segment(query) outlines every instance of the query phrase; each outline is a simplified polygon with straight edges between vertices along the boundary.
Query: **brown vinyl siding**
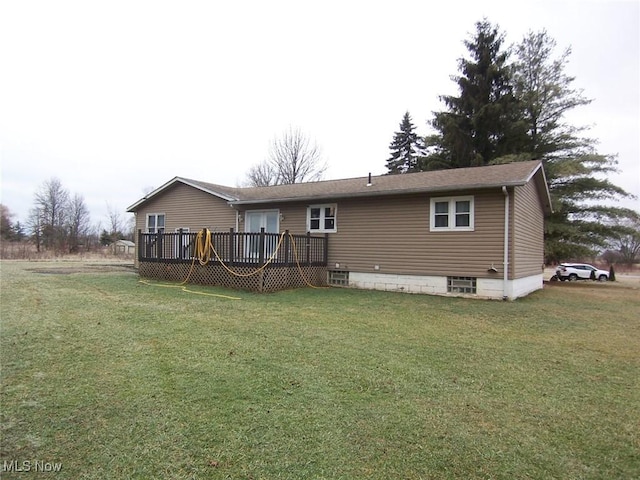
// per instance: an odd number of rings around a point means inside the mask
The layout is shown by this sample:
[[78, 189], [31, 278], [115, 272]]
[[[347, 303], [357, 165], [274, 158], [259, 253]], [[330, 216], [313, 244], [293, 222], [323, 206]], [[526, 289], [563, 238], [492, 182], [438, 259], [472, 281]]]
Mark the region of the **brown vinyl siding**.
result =
[[[279, 229], [281, 233], [288, 230], [293, 234], [306, 234], [306, 205], [285, 203], [286, 204], [277, 204], [251, 206], [248, 205], [238, 209], [243, 220], [246, 212], [251, 211], [267, 211], [278, 210], [280, 214]], [[241, 221], [239, 225], [239, 231], [244, 232], [245, 228], [244, 221]]]
[[[355, 198], [318, 203], [322, 204], [337, 203], [337, 233], [329, 233], [329, 244], [328, 267], [335, 268], [336, 262], [340, 264], [339, 268], [351, 271], [390, 274], [470, 276], [496, 278], [501, 278], [503, 253], [503, 220], [504, 198], [500, 190], [455, 193], [449, 196], [474, 195], [475, 227], [474, 232], [431, 232], [429, 226], [430, 196], [423, 194], [361, 199]], [[310, 203], [272, 205], [279, 209], [283, 219], [280, 223], [280, 231], [289, 230], [293, 233], [305, 233], [307, 209]], [[498, 273], [487, 273], [492, 264], [498, 269]], [[446, 197], [446, 194], [438, 193], [437, 197]], [[379, 270], [374, 269], [375, 264], [379, 266]]]
[[172, 233], [175, 228], [188, 227], [194, 232], [205, 227], [216, 231], [225, 230], [235, 226], [235, 210], [229, 207], [228, 203], [224, 200], [186, 185], [177, 183], [161, 195], [152, 199], [137, 212], [136, 228], [145, 231], [147, 214], [160, 213], [165, 213], [165, 230]]
[[[434, 276], [466, 276], [503, 279], [504, 203], [504, 196], [500, 188], [469, 191], [439, 192], [433, 197], [457, 197], [470, 195], [474, 196], [474, 231], [430, 232], [430, 197], [427, 193], [361, 198], [345, 198], [332, 201], [308, 202], [277, 202], [266, 204], [241, 206], [241, 217], [248, 210], [280, 210], [280, 232], [287, 230], [295, 234], [305, 234], [308, 205], [336, 203], [337, 207], [337, 233], [328, 233], [329, 241], [328, 266], [353, 272]], [[189, 227], [193, 233], [203, 228], [225, 231], [236, 225], [235, 208], [231, 208], [225, 200], [182, 183], [175, 183], [159, 196], [150, 199], [137, 211], [137, 228], [144, 231], [146, 227], [146, 215], [150, 213], [165, 213], [165, 230], [172, 233], [176, 227]], [[510, 279], [519, 278], [540, 273], [543, 260], [543, 213], [539, 197], [533, 181], [521, 187], [510, 188]], [[239, 230], [244, 232], [244, 222], [240, 221]], [[493, 266], [498, 272], [492, 273], [488, 270]]]
[[283, 218], [280, 223], [281, 231], [289, 230], [293, 234], [305, 234], [307, 231], [306, 227], [307, 213], [307, 204], [299, 205], [284, 204], [282, 205], [277, 205]]
[[[136, 213], [136, 233], [139, 229], [146, 233], [147, 214], [165, 214], [165, 231], [170, 234], [177, 228], [190, 228], [191, 232], [196, 232], [204, 228], [219, 231], [224, 231], [235, 226], [235, 210], [224, 200], [184, 184], [178, 182], [162, 194], [149, 200]], [[137, 244], [136, 240], [136, 260], [137, 258]]]
[[514, 265], [515, 278], [521, 278], [542, 273], [544, 260], [544, 216], [539, 196], [533, 182], [530, 182], [523, 186], [515, 188], [514, 200], [512, 256], [515, 260]]
[[[469, 276], [486, 277], [492, 263], [500, 270], [502, 246], [502, 226], [500, 222], [500, 199], [495, 193], [474, 193], [475, 227], [473, 232], [431, 232], [429, 226], [430, 196], [420, 195], [361, 200], [346, 200], [338, 203], [338, 233], [329, 235], [329, 267], [340, 262], [340, 267], [353, 271], [390, 274]], [[456, 192], [451, 196], [462, 196], [470, 194], [469, 192]], [[376, 264], [380, 270], [374, 270]], [[446, 196], [439, 193], [438, 197]]]

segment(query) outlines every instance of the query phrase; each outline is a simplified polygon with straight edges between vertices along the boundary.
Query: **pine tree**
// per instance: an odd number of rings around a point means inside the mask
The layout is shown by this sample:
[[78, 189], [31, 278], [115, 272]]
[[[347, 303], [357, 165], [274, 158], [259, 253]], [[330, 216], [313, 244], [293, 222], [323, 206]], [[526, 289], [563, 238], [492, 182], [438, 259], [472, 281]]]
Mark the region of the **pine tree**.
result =
[[420, 165], [420, 159], [422, 152], [421, 140], [415, 132], [415, 127], [412, 122], [409, 112], [407, 111], [404, 115], [400, 125], [400, 130], [394, 133], [394, 137], [389, 147], [391, 152], [391, 156], [387, 161], [388, 174], [398, 174], [415, 172], [421, 170]]
[[12, 240], [13, 225], [12, 218], [14, 216], [9, 209], [9, 208], [2, 204], [0, 204], [0, 238], [4, 240]]
[[523, 157], [543, 160], [555, 212], [546, 220], [545, 253], [548, 261], [557, 261], [588, 256], [607, 245], [608, 239], [616, 235], [620, 218], [634, 217], [635, 212], [598, 203], [603, 200], [614, 200], [628, 195], [624, 190], [613, 184], [605, 177], [616, 169], [617, 161], [614, 156], [597, 154], [595, 140], [580, 135], [587, 129], [566, 124], [563, 118], [566, 112], [592, 102], [571, 85], [575, 79], [564, 72], [571, 50], [566, 48], [556, 59], [553, 55], [556, 42], [544, 32], [528, 32], [515, 49], [517, 58], [514, 67], [514, 90], [520, 102], [528, 134], [528, 143], [522, 150]]
[[513, 93], [511, 78], [511, 69], [508, 63], [509, 53], [503, 50], [504, 34], [486, 20], [476, 23], [476, 35], [464, 42], [470, 57], [459, 59], [459, 68], [461, 75], [454, 77], [460, 92], [459, 96], [441, 96], [440, 100], [448, 107], [446, 111], [434, 112], [434, 118], [431, 123], [437, 134], [427, 137], [427, 146], [429, 150], [425, 165], [426, 169], [452, 168], [485, 165], [497, 158], [518, 152], [526, 141], [526, 134], [518, 102]]
[[13, 225], [13, 240], [20, 242], [25, 238], [26, 234], [25, 234], [23, 225], [18, 221]]
[[582, 91], [572, 88], [572, 83], [576, 78], [565, 75], [564, 70], [571, 52], [570, 48], [565, 49], [558, 58], [552, 58], [556, 43], [544, 30], [537, 33], [529, 31], [520, 43], [515, 46], [516, 59], [513, 72], [514, 91], [520, 101], [528, 135], [528, 150], [534, 158], [543, 158], [550, 159], [560, 154], [564, 150], [570, 150], [575, 147], [575, 135], [586, 129], [573, 127], [563, 123], [563, 117], [566, 112], [580, 106], [587, 105], [593, 100], [585, 98]]
[[459, 64], [461, 75], [455, 78], [461, 95], [440, 97], [449, 110], [434, 113], [432, 123], [436, 132], [426, 138], [427, 152], [422, 168], [430, 170], [538, 159], [543, 162], [555, 212], [545, 221], [545, 254], [547, 262], [558, 261], [590, 256], [607, 245], [608, 241], [621, 233], [620, 219], [637, 217], [638, 212], [601, 203], [625, 197], [629, 194], [608, 180], [606, 175], [617, 170], [616, 156], [599, 154], [596, 149], [597, 141], [583, 136], [586, 128], [567, 124], [564, 119], [568, 111], [591, 102], [572, 86], [574, 79], [564, 73], [570, 50], [566, 50], [557, 58], [552, 57], [556, 42], [544, 32], [527, 34], [522, 42], [515, 46], [516, 61], [510, 65], [508, 51], [503, 51], [504, 34], [486, 20], [477, 23], [475, 37], [465, 42], [471, 59], [461, 59]]

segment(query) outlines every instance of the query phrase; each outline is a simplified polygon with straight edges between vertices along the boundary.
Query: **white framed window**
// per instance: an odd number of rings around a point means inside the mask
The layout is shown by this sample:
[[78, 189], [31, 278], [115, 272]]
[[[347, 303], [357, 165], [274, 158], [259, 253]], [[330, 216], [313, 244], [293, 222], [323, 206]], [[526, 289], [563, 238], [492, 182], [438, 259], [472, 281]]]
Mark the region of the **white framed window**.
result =
[[321, 233], [330, 232], [337, 232], [337, 204], [326, 204], [324, 205], [310, 205], [307, 210], [307, 230], [310, 232], [317, 232]]
[[431, 198], [430, 205], [430, 231], [474, 231], [474, 196], [462, 196], [460, 197], [449, 197]]
[[153, 214], [147, 214], [147, 222], [146, 227], [147, 233], [163, 233], [165, 229], [165, 213], [157, 213]]

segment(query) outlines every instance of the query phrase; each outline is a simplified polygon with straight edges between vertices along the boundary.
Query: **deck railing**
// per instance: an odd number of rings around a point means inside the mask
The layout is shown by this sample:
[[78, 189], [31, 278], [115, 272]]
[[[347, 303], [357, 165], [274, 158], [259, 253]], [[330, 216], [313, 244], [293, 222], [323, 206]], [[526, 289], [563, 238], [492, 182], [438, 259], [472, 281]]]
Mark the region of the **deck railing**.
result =
[[[266, 233], [263, 228], [260, 233], [239, 233], [232, 228], [227, 232], [211, 232], [211, 243], [217, 255], [210, 251], [210, 262], [219, 264], [218, 256], [228, 266], [262, 266], [267, 262], [274, 266], [293, 266], [298, 263], [302, 266], [327, 266], [327, 256], [328, 236], [295, 235], [290, 234], [288, 230], [280, 234]], [[138, 261], [146, 262], [181, 263], [194, 261], [197, 233], [180, 230], [174, 233], [161, 232], [155, 233], [144, 233], [138, 230]]]

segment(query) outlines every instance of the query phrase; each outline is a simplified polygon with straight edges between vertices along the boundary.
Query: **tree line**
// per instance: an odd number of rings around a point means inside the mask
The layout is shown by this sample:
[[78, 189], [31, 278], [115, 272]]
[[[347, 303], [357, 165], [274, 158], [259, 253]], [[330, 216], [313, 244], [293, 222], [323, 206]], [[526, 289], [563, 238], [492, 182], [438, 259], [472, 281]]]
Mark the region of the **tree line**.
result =
[[556, 42], [544, 31], [537, 32], [529, 31], [520, 42], [509, 47], [505, 46], [505, 33], [485, 19], [475, 24], [475, 31], [464, 43], [468, 54], [458, 61], [459, 73], [451, 78], [457, 84], [458, 94], [438, 97], [446, 108], [436, 112], [428, 122], [431, 132], [423, 138], [417, 135], [409, 112], [405, 113], [389, 147], [391, 153], [385, 165], [389, 174], [402, 174], [421, 171], [478, 166], [536, 159], [542, 161], [551, 194], [553, 212], [545, 222], [545, 254], [547, 263], [592, 256], [607, 249], [615, 249], [626, 263], [633, 263], [640, 254], [640, 214], [630, 209], [611, 206], [610, 201], [632, 196], [608, 180], [606, 175], [617, 170], [617, 157], [596, 152], [597, 141], [584, 135], [587, 127], [571, 125], [565, 121], [567, 112], [590, 103], [581, 90], [572, 86], [575, 78], [566, 74], [565, 70], [571, 51], [569, 47], [556, 56]]
[[0, 205], [0, 236], [3, 242], [20, 242], [29, 241], [34, 244], [37, 252], [50, 251], [59, 254], [93, 250], [101, 246], [108, 245], [119, 239], [133, 239], [133, 225], [124, 221], [122, 215], [115, 209], [107, 205], [109, 224], [107, 229], [91, 223], [90, 214], [82, 195], [70, 193], [58, 178], [54, 177], [42, 183], [35, 193], [33, 205], [29, 212], [26, 222], [13, 221], [14, 216], [6, 205]]

